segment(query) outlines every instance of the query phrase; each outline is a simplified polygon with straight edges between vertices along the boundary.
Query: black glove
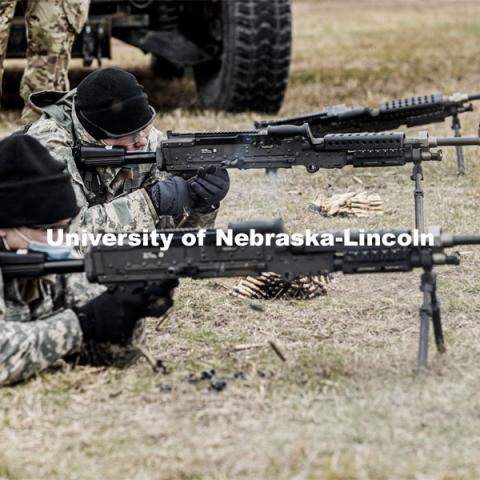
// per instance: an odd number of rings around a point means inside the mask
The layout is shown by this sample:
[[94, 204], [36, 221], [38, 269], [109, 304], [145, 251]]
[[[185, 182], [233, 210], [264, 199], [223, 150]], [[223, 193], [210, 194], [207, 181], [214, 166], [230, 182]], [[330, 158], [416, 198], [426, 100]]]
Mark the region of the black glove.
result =
[[155, 285], [138, 289], [132, 292], [124, 291], [105, 292], [82, 307], [75, 308], [83, 332], [84, 342], [92, 341], [116, 344], [126, 343], [131, 337], [137, 321], [149, 315], [162, 316], [173, 304], [172, 291], [178, 284], [178, 280], [168, 280]]
[[146, 189], [153, 203], [158, 215], [169, 215], [175, 217], [181, 217], [185, 211], [189, 212], [192, 207], [192, 200], [187, 183], [182, 177], [173, 176], [155, 183], [147, 187]]
[[187, 181], [193, 204], [193, 208], [198, 211], [203, 213], [218, 207], [219, 202], [227, 195], [230, 184], [228, 172], [225, 168], [212, 165], [205, 169], [201, 167], [196, 176]]

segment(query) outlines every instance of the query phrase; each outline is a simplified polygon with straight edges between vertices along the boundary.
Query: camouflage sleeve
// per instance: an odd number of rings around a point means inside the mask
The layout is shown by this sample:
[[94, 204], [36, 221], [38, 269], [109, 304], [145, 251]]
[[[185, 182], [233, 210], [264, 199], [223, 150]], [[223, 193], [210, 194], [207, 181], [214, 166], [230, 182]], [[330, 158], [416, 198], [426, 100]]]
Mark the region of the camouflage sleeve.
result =
[[214, 228], [216, 218], [218, 213], [218, 209], [213, 211], [205, 214], [193, 213], [189, 216], [188, 220], [184, 223], [184, 228]]
[[138, 231], [146, 230], [150, 231], [154, 229], [156, 224], [160, 223], [160, 219], [156, 213], [146, 190], [142, 188], [138, 190], [117, 198], [107, 203], [88, 207], [83, 207], [71, 226], [71, 231], [86, 231], [94, 233], [105, 232]]
[[40, 320], [31, 322], [7, 321], [7, 308], [4, 299], [3, 279], [0, 272], [0, 385], [6, 385], [25, 379], [46, 368], [66, 355], [79, 351], [82, 345], [83, 336], [78, 319], [74, 312], [68, 309]]
[[[143, 183], [144, 186], [151, 185], [151, 184], [164, 179], [170, 176], [167, 172], [161, 171], [157, 168], [156, 164], [153, 164], [148, 175], [145, 179]], [[147, 151], [155, 151], [160, 145], [161, 139], [163, 138], [163, 134], [157, 128], [153, 127], [150, 133], [148, 138]]]
[[70, 174], [78, 203], [82, 209], [72, 225], [72, 231], [84, 230], [92, 233], [130, 231], [153, 230], [157, 224], [162, 223], [156, 212], [152, 203], [145, 189], [140, 189], [128, 194], [118, 197], [107, 203], [90, 206], [90, 203], [94, 201], [94, 193], [88, 190], [76, 165], [72, 154], [73, 140], [67, 131], [57, 126], [54, 120], [48, 119], [42, 119], [29, 129], [28, 134], [34, 137], [44, 145], [55, 158], [65, 163]]
[[[70, 308], [73, 308], [77, 306], [82, 306], [105, 292], [108, 289], [103, 285], [88, 282], [86, 275], [83, 273], [77, 273], [73, 274], [68, 274], [63, 276], [65, 283], [64, 301], [66, 306]], [[74, 258], [77, 258], [76, 253]]]
[[65, 356], [80, 350], [83, 336], [77, 317], [72, 310], [64, 310], [45, 319], [32, 322], [8, 322], [0, 320], [0, 386], [23, 380], [46, 368]]

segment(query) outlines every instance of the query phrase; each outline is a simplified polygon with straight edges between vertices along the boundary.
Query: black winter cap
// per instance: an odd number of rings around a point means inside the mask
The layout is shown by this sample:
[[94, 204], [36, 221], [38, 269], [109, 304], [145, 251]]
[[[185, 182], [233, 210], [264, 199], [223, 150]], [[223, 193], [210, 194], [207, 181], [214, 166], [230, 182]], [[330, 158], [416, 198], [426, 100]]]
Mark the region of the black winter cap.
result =
[[134, 75], [124, 70], [112, 68], [107, 68], [94, 71], [79, 83], [77, 90], [77, 95], [75, 101], [75, 109], [80, 121], [89, 134], [96, 139], [111, 138], [118, 138], [136, 133], [142, 130], [152, 123], [156, 114], [154, 109], [149, 105], [147, 96], [144, 92], [143, 86], [139, 84]]
[[37, 140], [30, 136], [22, 134], [15, 134], [0, 142], [0, 228], [7, 228], [51, 224], [63, 219], [74, 217], [79, 211], [71, 181], [64, 164], [54, 159], [47, 150]]

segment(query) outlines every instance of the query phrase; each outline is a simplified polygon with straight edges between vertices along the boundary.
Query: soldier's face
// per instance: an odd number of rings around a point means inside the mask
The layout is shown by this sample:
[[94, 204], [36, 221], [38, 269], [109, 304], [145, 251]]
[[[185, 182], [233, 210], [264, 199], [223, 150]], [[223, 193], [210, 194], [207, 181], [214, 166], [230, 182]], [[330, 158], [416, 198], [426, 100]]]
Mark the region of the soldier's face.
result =
[[27, 227], [19, 227], [10, 229], [0, 230], [0, 236], [2, 239], [6, 248], [13, 251], [23, 249], [27, 249], [29, 245], [29, 241], [34, 241], [46, 243], [47, 239], [47, 235], [46, 231], [35, 230]]
[[15, 251], [16, 250], [27, 249], [30, 241], [45, 243], [47, 243], [47, 230], [52, 229], [52, 237], [53, 241], [57, 241], [59, 234], [59, 230], [66, 230], [71, 223], [71, 219], [64, 219], [55, 224], [49, 225], [44, 225], [33, 228], [27, 227], [10, 228], [6, 229], [0, 229], [0, 237], [7, 249]]
[[145, 151], [148, 144], [149, 136], [152, 130], [152, 126], [148, 126], [148, 127], [134, 135], [124, 137], [117, 139], [105, 139], [101, 140], [102, 143], [109, 146], [121, 146], [126, 147], [127, 151]]

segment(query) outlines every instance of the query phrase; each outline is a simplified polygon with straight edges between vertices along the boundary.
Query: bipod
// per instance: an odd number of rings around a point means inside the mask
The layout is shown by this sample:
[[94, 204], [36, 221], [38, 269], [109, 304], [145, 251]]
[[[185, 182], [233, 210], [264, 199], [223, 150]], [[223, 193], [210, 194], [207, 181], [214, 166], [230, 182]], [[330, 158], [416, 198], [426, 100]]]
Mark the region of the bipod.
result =
[[[457, 176], [462, 176], [465, 174], [464, 155], [462, 146], [458, 145], [456, 146], [457, 164]], [[454, 113], [452, 117], [452, 123], [451, 127], [454, 132], [454, 137], [461, 137], [461, 124], [460, 119], [458, 113]]]
[[445, 353], [446, 350], [445, 345], [441, 320], [441, 316], [440, 305], [438, 301], [436, 287], [436, 273], [432, 272], [433, 265], [429, 264], [424, 266], [424, 271], [421, 277], [421, 283], [420, 288], [423, 293], [423, 302], [420, 309], [420, 333], [419, 342], [418, 365], [418, 372], [427, 371], [428, 361], [429, 331], [430, 318], [432, 322], [436, 346], [439, 353]]
[[420, 232], [424, 232], [424, 193], [422, 185], [423, 179], [423, 170], [421, 160], [416, 160], [415, 159], [411, 178], [415, 183], [414, 193], [415, 213], [415, 228]]

